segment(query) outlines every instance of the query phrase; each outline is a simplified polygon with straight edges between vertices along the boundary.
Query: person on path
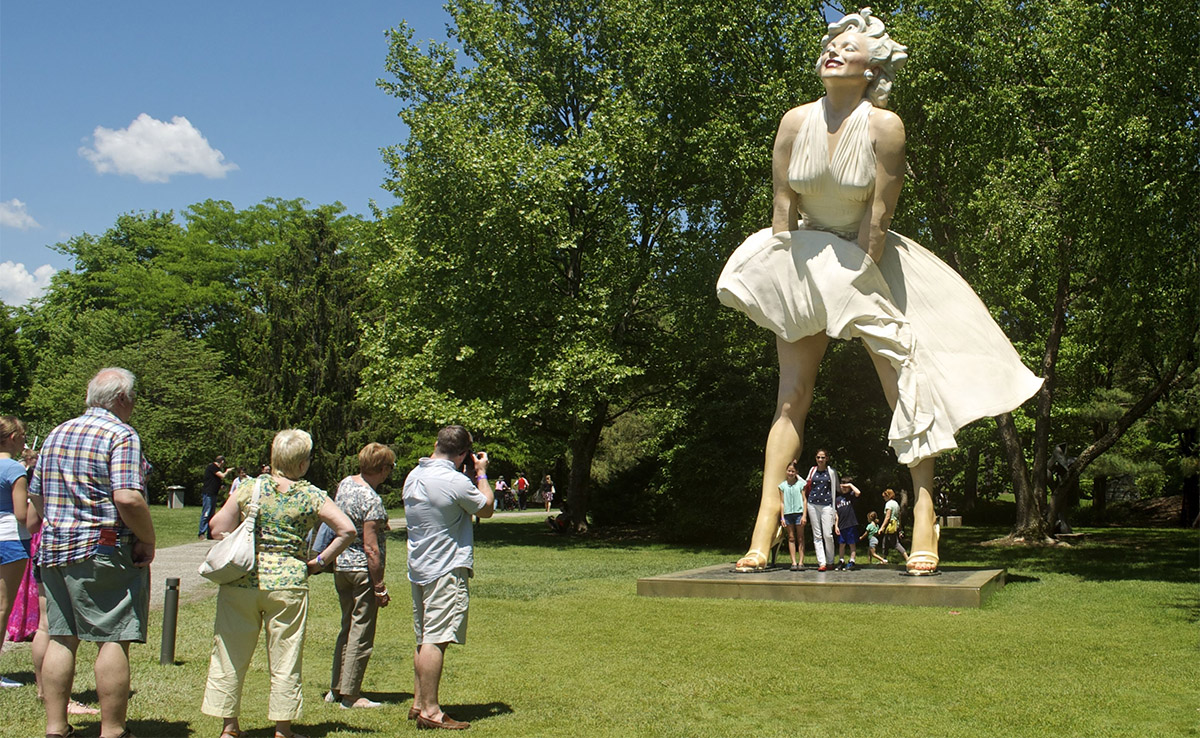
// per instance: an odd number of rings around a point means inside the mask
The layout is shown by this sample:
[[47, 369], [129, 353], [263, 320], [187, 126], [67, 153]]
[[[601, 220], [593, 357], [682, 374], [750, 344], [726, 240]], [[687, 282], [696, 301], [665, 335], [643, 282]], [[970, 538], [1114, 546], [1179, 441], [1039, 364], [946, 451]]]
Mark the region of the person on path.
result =
[[545, 512], [549, 514], [556, 491], [551, 475], [547, 474], [543, 480], [538, 493], [542, 500], [545, 506]]
[[231, 469], [224, 466], [226, 458], [222, 455], [218, 455], [215, 459], [207, 465], [203, 473], [202, 488], [201, 512], [198, 531], [198, 539], [205, 539], [211, 537], [209, 528], [211, 519], [217, 509], [217, 502], [222, 483]]

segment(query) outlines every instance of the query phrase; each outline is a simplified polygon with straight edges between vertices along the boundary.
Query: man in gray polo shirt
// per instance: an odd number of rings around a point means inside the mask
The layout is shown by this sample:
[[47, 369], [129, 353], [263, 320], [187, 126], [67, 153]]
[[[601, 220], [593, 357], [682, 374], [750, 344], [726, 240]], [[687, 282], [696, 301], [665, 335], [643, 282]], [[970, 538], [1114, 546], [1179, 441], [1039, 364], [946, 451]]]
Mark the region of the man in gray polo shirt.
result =
[[[486, 477], [487, 453], [472, 453], [472, 438], [463, 426], [448, 426], [439, 431], [433, 456], [422, 458], [405, 480], [403, 495], [407, 528], [408, 574], [411, 584], [416, 638], [414, 702], [408, 716], [424, 728], [467, 729], [470, 723], [452, 719], [441, 710], [438, 693], [445, 649], [451, 643], [465, 644], [469, 598], [468, 583], [473, 571], [473, 539], [472, 516], [491, 517], [494, 511], [494, 495]], [[469, 479], [461, 470], [469, 456], [474, 460], [474, 480]]]

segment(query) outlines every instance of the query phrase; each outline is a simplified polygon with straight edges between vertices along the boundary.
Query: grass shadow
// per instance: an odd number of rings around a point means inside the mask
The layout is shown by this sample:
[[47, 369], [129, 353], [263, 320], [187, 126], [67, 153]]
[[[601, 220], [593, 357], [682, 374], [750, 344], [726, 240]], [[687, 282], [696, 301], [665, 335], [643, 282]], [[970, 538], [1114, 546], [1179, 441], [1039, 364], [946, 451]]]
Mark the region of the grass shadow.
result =
[[140, 720], [130, 719], [128, 729], [132, 734], [140, 736], [152, 736], [166, 738], [185, 738], [193, 734], [189, 722], [185, 720], [176, 721], [164, 720]]
[[377, 692], [364, 690], [361, 695], [371, 700], [381, 703], [388, 706], [397, 705], [411, 701], [414, 696], [412, 692]]
[[473, 723], [502, 715], [510, 714], [514, 712], [510, 705], [506, 703], [496, 701], [487, 703], [446, 705], [442, 706], [445, 712], [457, 720], [463, 720]]
[[[943, 529], [940, 550], [945, 561], [968, 562], [990, 567], [1071, 575], [1087, 581], [1110, 581], [1135, 580], [1174, 583], [1195, 583], [1200, 576], [1200, 543], [1194, 530], [1167, 528], [1095, 528], [1082, 530], [1084, 537], [1068, 546], [983, 546], [984, 542], [1006, 536], [1009, 529], [1000, 527], [977, 527], [971, 528]], [[1011, 574], [1008, 581], [1018, 581]]]

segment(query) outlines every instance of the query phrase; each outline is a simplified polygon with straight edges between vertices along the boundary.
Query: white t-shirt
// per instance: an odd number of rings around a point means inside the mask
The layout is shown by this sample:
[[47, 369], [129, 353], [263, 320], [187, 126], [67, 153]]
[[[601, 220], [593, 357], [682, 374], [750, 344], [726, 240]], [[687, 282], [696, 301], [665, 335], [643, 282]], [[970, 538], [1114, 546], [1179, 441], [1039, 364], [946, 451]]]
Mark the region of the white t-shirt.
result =
[[405, 480], [403, 496], [406, 519], [409, 580], [418, 585], [428, 584], [457, 568], [473, 569], [473, 539], [472, 516], [487, 505], [487, 499], [464, 474], [454, 468], [449, 459], [422, 458]]

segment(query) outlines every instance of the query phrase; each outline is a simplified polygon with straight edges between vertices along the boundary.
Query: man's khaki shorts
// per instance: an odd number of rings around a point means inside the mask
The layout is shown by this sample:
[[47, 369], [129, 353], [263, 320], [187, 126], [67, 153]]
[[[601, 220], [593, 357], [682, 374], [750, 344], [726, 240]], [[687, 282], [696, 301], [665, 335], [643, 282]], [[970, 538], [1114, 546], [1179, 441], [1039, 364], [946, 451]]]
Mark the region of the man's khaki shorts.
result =
[[414, 616], [414, 628], [417, 644], [465, 643], [468, 615], [470, 569], [460, 566], [431, 583], [425, 585], [411, 584]]
[[75, 636], [84, 641], [101, 642], [146, 642], [150, 590], [148, 567], [134, 567], [129, 546], [120, 546], [87, 559], [62, 566], [41, 566], [43, 586], [47, 597], [47, 613], [48, 631], [51, 636]]

